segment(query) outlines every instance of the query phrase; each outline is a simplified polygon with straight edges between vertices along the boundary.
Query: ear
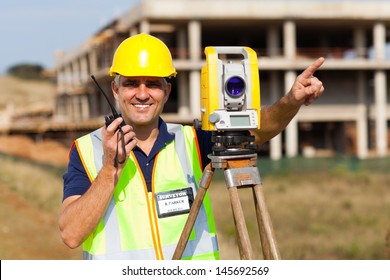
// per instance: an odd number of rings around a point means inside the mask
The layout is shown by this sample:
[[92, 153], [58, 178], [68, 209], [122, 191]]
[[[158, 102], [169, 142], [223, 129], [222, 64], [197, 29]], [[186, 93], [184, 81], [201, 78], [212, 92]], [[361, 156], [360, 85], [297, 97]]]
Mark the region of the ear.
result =
[[112, 80], [111, 84], [111, 88], [115, 99], [118, 100], [118, 88], [114, 80], [113, 82]]
[[172, 87], [171, 83], [167, 83], [167, 84], [164, 90], [164, 104], [168, 101], [169, 97]]

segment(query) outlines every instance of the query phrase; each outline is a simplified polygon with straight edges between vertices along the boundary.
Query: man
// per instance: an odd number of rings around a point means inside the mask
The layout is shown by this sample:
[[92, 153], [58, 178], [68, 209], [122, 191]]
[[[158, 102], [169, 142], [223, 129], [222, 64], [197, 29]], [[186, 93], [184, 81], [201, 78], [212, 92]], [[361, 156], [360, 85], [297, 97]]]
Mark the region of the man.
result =
[[[176, 75], [170, 52], [164, 43], [155, 37], [143, 33], [124, 40], [116, 51], [110, 71], [110, 75], [115, 77], [112, 83], [112, 92], [119, 105], [123, 118], [117, 118], [109, 125], [76, 140], [71, 151], [68, 170], [64, 176], [64, 197], [59, 219], [59, 225], [63, 241], [72, 249], [83, 243], [84, 259], [171, 259], [182, 230], [203, 169], [208, 162], [207, 156], [211, 151], [211, 135], [209, 131], [196, 130], [192, 127], [166, 124], [160, 117], [171, 90], [171, 84], [165, 79]], [[274, 104], [261, 110], [261, 119], [260, 142], [264, 143], [282, 131], [296, 114], [302, 104], [308, 105], [322, 94], [324, 88], [322, 83], [312, 75], [324, 62], [324, 58], [319, 58], [300, 75], [296, 79], [289, 93]], [[209, 199], [206, 195], [183, 255], [183, 259], [218, 259], [219, 255], [214, 222]], [[126, 124], [120, 128], [123, 119]]]

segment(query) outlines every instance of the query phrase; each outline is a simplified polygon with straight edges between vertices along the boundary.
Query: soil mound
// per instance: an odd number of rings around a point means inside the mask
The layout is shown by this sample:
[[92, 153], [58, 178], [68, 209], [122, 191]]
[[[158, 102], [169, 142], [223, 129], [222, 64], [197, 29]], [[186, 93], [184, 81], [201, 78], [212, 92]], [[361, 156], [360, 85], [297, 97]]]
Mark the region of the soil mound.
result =
[[37, 142], [26, 136], [20, 135], [14, 135], [8, 136], [2, 135], [0, 138], [0, 152], [28, 159], [42, 163], [46, 163], [58, 166], [63, 166], [67, 164], [68, 160], [68, 156], [69, 148], [65, 146], [58, 142], [51, 140], [44, 140]]

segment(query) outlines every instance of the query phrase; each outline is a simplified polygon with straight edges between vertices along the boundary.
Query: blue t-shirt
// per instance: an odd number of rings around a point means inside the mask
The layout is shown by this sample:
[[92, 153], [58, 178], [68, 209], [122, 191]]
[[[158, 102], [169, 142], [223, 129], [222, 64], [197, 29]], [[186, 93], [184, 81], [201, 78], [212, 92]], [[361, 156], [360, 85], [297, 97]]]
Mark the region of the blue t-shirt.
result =
[[[82, 195], [87, 191], [91, 184], [85, 169], [82, 163], [76, 147], [74, 146], [71, 151], [67, 172], [63, 176], [64, 183], [63, 200], [70, 196], [77, 195]], [[136, 147], [133, 150], [135, 156], [145, 179], [149, 193], [151, 190], [151, 184], [152, 172], [155, 158], [158, 152], [168, 144], [174, 140], [174, 135], [168, 133], [166, 123], [160, 118], [159, 125], [159, 133], [155, 142], [149, 155], [146, 155], [140, 148]], [[207, 155], [212, 152], [211, 132], [199, 129], [196, 130], [198, 142], [201, 154], [202, 168], [204, 168], [210, 161]]]

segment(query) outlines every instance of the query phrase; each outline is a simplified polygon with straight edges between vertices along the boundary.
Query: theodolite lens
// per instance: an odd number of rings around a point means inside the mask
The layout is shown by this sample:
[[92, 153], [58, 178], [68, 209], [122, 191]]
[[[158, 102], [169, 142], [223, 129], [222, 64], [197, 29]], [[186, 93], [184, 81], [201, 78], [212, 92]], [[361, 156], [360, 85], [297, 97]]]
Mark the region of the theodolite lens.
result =
[[235, 97], [239, 97], [244, 93], [245, 87], [245, 82], [241, 77], [235, 76], [228, 79], [225, 85], [226, 93], [227, 91], [228, 95], [235, 98]]

